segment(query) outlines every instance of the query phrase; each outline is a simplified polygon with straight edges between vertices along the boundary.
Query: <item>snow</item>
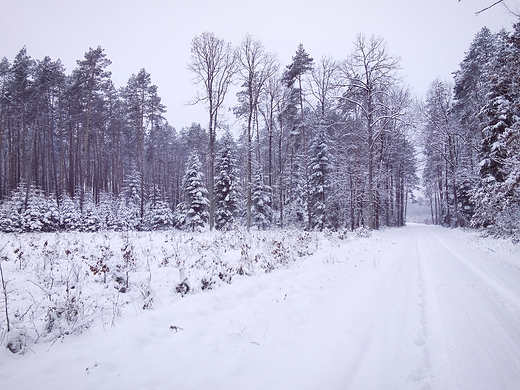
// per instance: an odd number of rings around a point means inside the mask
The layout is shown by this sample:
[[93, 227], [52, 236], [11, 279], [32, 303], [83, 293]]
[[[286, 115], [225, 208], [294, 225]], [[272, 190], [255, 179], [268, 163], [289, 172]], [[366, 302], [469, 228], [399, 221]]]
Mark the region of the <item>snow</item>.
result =
[[[93, 326], [83, 333], [58, 339], [55, 343], [43, 342], [31, 344], [24, 354], [13, 354], [4, 347], [0, 353], [0, 389], [22, 389], [354, 389], [520, 389], [520, 249], [507, 242], [478, 237], [474, 232], [415, 224], [403, 228], [374, 232], [368, 237], [350, 234], [343, 240], [336, 235], [318, 235], [310, 237], [308, 256], [296, 257], [285, 266], [266, 273], [256, 271], [250, 276], [234, 276], [231, 284], [222, 283], [213, 289], [180, 296], [174, 292], [175, 267], [153, 268], [154, 306], [149, 310], [125, 310], [122, 316], [115, 318], [113, 326]], [[283, 235], [258, 232], [264, 242]], [[225, 255], [214, 248], [220, 256], [231, 256], [234, 252], [229, 247]], [[155, 236], [149, 240], [158, 245], [159, 238]]]

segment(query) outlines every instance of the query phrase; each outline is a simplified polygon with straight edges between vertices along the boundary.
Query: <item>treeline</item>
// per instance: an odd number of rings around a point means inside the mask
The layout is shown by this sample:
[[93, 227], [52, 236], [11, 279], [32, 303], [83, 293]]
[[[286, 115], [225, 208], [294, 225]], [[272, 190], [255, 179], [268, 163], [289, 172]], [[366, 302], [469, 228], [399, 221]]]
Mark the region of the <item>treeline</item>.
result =
[[492, 235], [520, 237], [520, 24], [515, 24], [512, 33], [502, 30], [495, 34], [485, 27], [476, 35], [455, 75], [453, 84], [436, 80], [430, 87], [423, 109], [425, 124], [422, 135], [426, 160], [423, 178], [428, 197], [432, 200], [432, 218], [435, 223], [451, 226], [470, 226], [487, 229]]
[[[59, 60], [33, 60], [23, 47], [12, 63], [3, 57], [0, 67], [0, 226], [5, 231], [185, 228], [195, 230], [206, 227], [228, 229], [241, 225], [266, 229], [272, 226], [293, 226], [309, 229], [353, 229], [360, 227], [400, 226], [404, 225], [407, 194], [417, 183], [415, 153], [407, 135], [412, 125], [410, 96], [397, 74], [400, 61], [388, 53], [383, 39], [358, 36], [352, 54], [340, 62], [327, 57], [315, 62], [300, 44], [290, 64], [284, 66], [256, 40], [247, 35], [236, 47], [208, 32], [193, 39], [189, 67], [202, 87], [194, 101], [207, 104], [209, 118], [207, 130], [196, 123], [177, 132], [162, 116], [166, 110], [145, 68], [130, 77], [126, 86], [116, 89], [111, 81], [110, 62], [102, 48], [90, 49], [68, 76]], [[242, 125], [236, 140], [221, 120], [220, 111], [231, 83], [241, 87], [233, 111]]]

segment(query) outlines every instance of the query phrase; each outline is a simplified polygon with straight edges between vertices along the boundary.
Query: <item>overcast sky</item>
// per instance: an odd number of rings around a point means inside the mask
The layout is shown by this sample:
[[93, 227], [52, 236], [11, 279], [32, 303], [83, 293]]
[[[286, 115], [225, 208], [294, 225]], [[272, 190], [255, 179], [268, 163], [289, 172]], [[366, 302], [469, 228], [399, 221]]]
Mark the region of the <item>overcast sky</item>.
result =
[[[352, 50], [354, 40], [359, 33], [382, 36], [387, 42], [390, 54], [401, 57], [402, 74], [416, 95], [422, 96], [435, 78], [451, 80], [451, 73], [456, 70], [475, 34], [485, 25], [495, 32], [503, 27], [509, 30], [515, 20], [503, 6], [496, 6], [476, 17], [475, 12], [497, 1], [495, 0], [336, 0], [85, 0], [0, 0], [0, 57], [7, 57], [11, 63], [21, 48], [25, 45], [31, 58], [42, 60], [47, 55], [53, 60], [61, 58], [68, 75], [90, 47], [102, 46], [111, 62], [112, 79], [117, 87], [124, 86], [131, 75], [144, 68], [149, 72], [168, 111], [165, 115], [169, 122], [178, 129], [197, 121], [206, 127], [207, 118], [203, 106], [189, 108], [184, 104], [196, 95], [196, 87], [191, 83], [192, 75], [186, 68], [190, 55], [191, 39], [204, 31], [208, 31], [237, 45], [246, 32], [262, 42], [268, 51], [276, 53], [282, 65], [289, 64], [298, 44], [302, 43], [309, 54], [317, 60], [323, 55], [330, 55], [337, 60], [345, 59]], [[510, 7], [515, 7], [516, 0], [505, 0]]]

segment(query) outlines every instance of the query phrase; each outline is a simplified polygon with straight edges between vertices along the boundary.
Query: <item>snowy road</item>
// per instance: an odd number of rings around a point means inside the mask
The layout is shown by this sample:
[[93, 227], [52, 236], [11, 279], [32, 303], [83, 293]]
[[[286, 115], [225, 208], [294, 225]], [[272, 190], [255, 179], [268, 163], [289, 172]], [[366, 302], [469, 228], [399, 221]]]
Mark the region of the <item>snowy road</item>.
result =
[[360, 353], [352, 355], [352, 359], [360, 362], [346, 388], [401, 389], [405, 388], [444, 389], [515, 389], [520, 387], [520, 317], [519, 270], [509, 263], [501, 263], [493, 253], [484, 253], [449, 230], [433, 227], [416, 225], [402, 230], [392, 230], [386, 233], [395, 249], [381, 244], [381, 272], [372, 276], [380, 280], [367, 287], [362, 293], [375, 300], [365, 335], [369, 341]]
[[473, 234], [431, 226], [412, 225], [405, 228], [376, 232], [373, 237], [338, 242], [322, 248], [311, 258], [265, 275], [239, 278], [230, 285], [184, 298], [171, 295], [171, 287], [157, 288], [157, 307], [136, 317], [120, 319], [116, 327], [106, 330], [96, 329], [77, 337], [70, 337], [52, 346], [38, 345], [24, 357], [13, 357], [6, 352], [0, 356], [0, 389], [12, 389], [272, 389], [520, 389], [520, 253], [496, 245], [492, 248]]

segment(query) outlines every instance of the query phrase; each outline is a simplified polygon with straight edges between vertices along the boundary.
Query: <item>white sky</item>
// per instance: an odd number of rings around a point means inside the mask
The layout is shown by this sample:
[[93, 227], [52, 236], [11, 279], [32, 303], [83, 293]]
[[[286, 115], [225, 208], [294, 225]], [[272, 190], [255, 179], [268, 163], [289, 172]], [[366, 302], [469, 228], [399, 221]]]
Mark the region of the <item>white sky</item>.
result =
[[[277, 54], [282, 65], [289, 64], [298, 44], [302, 43], [309, 54], [317, 60], [323, 55], [330, 55], [337, 60], [345, 59], [352, 50], [352, 43], [358, 33], [382, 36], [387, 41], [390, 54], [401, 57], [402, 75], [417, 95], [422, 96], [435, 78], [451, 79], [475, 35], [483, 26], [488, 26], [494, 33], [503, 27], [510, 29], [515, 20], [503, 6], [497, 6], [476, 17], [475, 12], [495, 2], [488, 0], [354, 0], [200, 0], [0, 0], [0, 57], [7, 57], [11, 63], [20, 49], [25, 45], [31, 58], [42, 60], [45, 55], [54, 60], [60, 57], [68, 75], [90, 47], [102, 46], [111, 62], [112, 79], [117, 87], [124, 86], [132, 73], [137, 73], [143, 67], [149, 72], [168, 111], [165, 116], [172, 125], [178, 129], [197, 121], [206, 127], [207, 120], [204, 107], [188, 107], [184, 104], [196, 95], [196, 87], [191, 83], [192, 75], [186, 68], [190, 55], [190, 44], [194, 36], [206, 31], [214, 32], [217, 36], [238, 44], [246, 32], [262, 42], [267, 50]], [[506, 0], [507, 4], [514, 9], [516, 0]]]

